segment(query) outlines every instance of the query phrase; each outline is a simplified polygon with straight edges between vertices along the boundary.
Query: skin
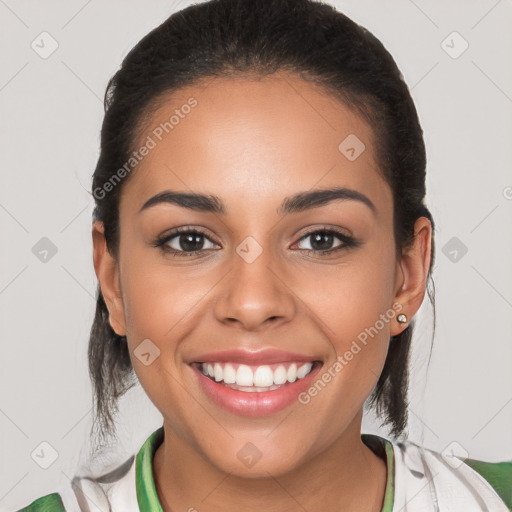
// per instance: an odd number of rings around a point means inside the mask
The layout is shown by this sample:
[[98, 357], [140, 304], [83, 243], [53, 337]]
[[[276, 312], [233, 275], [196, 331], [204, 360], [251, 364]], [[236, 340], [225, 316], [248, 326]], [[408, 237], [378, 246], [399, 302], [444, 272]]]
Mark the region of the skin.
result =
[[[296, 402], [277, 414], [252, 419], [224, 411], [208, 399], [187, 362], [205, 352], [240, 347], [255, 350], [273, 347], [313, 356], [329, 368], [362, 332], [397, 302], [410, 320], [423, 302], [431, 249], [431, 224], [424, 216], [416, 221], [414, 243], [397, 257], [394, 246], [392, 192], [380, 175], [374, 152], [374, 134], [371, 128], [357, 113], [312, 84], [284, 71], [258, 81], [239, 78], [217, 78], [208, 84], [191, 86], [169, 95], [151, 119], [140, 141], [193, 95], [199, 104], [141, 161], [123, 187], [120, 202], [120, 249], [117, 261], [107, 252], [101, 222], [93, 224], [94, 265], [115, 332], [126, 335], [134, 368], [147, 395], [164, 416], [165, 441], [155, 453], [153, 467], [158, 493], [164, 510], [235, 511], [343, 510], [381, 511], [386, 480], [386, 463], [361, 441], [362, 406], [378, 380], [384, 364], [390, 336], [398, 334], [408, 326], [391, 319], [307, 406]], [[281, 217], [276, 212], [284, 198], [297, 192], [342, 185], [363, 192], [376, 205], [376, 215], [363, 203], [349, 199]], [[138, 213], [145, 200], [166, 189], [216, 195], [226, 204], [227, 214], [196, 212], [171, 204], [160, 204]], [[203, 227], [211, 241], [203, 237], [205, 253], [183, 257], [167, 255], [150, 243], [177, 226]], [[326, 225], [356, 237], [363, 244], [324, 256], [312, 252], [312, 237], [302, 238], [309, 229]], [[349, 161], [337, 148], [349, 134], [355, 134], [367, 147], [355, 161]], [[255, 238], [264, 251], [250, 265], [234, 250], [248, 236]], [[147, 337], [160, 349], [160, 355], [147, 367], [132, 352]], [[262, 453], [260, 460], [250, 468], [241, 463], [236, 454], [249, 441]], [[180, 248], [178, 235], [168, 244]], [[329, 248], [343, 243], [335, 237]]]

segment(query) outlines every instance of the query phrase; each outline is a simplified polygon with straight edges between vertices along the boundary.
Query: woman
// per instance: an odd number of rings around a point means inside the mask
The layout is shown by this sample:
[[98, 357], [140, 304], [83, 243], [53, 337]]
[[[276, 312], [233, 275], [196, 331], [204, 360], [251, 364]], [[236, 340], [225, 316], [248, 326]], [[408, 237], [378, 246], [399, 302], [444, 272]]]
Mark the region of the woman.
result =
[[[36, 500], [23, 510], [216, 511], [246, 510], [469, 511], [506, 511], [511, 505], [512, 462], [490, 463], [437, 453], [402, 438], [407, 426], [408, 360], [415, 315], [422, 304], [434, 262], [434, 222], [425, 203], [425, 146], [415, 107], [394, 60], [373, 35], [330, 6], [308, 0], [213, 0], [176, 12], [135, 46], [107, 87], [100, 156], [92, 181], [96, 205], [93, 222], [94, 266], [99, 282], [96, 313], [89, 343], [89, 366], [95, 390], [97, 429], [104, 439], [113, 434], [117, 399], [138, 381], [165, 419], [134, 456], [114, 470], [100, 476], [77, 476], [67, 488]], [[374, 407], [393, 439], [360, 433], [364, 404]]]

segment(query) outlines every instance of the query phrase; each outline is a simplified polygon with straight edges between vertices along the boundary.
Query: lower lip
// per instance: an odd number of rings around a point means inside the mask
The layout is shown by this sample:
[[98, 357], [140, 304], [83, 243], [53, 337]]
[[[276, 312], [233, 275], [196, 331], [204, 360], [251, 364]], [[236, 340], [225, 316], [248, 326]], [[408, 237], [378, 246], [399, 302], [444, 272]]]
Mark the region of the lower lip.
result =
[[268, 415], [281, 411], [297, 400], [299, 395], [310, 387], [315, 377], [321, 369], [322, 364], [317, 364], [307, 376], [292, 383], [286, 384], [276, 390], [261, 392], [245, 392], [230, 388], [216, 382], [205, 376], [197, 366], [191, 365], [198, 378], [203, 391], [219, 406], [228, 411], [235, 414], [251, 417], [256, 417]]

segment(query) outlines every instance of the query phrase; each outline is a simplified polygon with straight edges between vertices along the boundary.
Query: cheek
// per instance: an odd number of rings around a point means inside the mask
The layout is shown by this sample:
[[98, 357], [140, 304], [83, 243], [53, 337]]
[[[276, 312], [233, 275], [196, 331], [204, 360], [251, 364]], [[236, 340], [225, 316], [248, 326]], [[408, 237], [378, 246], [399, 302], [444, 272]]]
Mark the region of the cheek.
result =
[[155, 267], [141, 271], [133, 271], [129, 273], [125, 282], [124, 295], [125, 310], [128, 333], [135, 337], [153, 338], [157, 344], [161, 340], [168, 340], [176, 337], [176, 332], [180, 330], [179, 324], [183, 321], [205, 294], [204, 281], [196, 282], [192, 279], [183, 279], [175, 269], [160, 267]]
[[200, 323], [211, 296], [211, 291], [218, 280], [218, 273], [211, 270], [198, 271], [189, 266], [173, 265], [160, 256], [155, 256], [157, 249], [133, 249], [122, 270], [122, 282], [124, 309], [128, 338], [133, 349], [145, 339], [150, 339], [162, 353], [166, 352], [167, 364], [172, 365], [174, 359], [178, 361], [180, 347], [179, 340], [185, 339]]
[[[391, 302], [392, 279], [377, 265], [364, 265], [351, 264], [337, 269], [336, 276], [324, 277], [316, 281], [316, 292], [308, 297], [308, 306], [330, 345], [332, 356], [324, 368], [320, 379], [326, 383], [325, 401], [318, 401], [318, 414], [325, 407], [325, 414], [329, 414], [329, 408], [334, 404], [342, 404], [345, 419], [350, 418], [363, 404], [375, 386], [381, 374], [386, 359], [390, 337], [390, 328], [396, 314]], [[320, 383], [314, 388], [323, 389], [324, 384]]]
[[[393, 315], [392, 303], [394, 294], [394, 256], [391, 250], [377, 251], [369, 248], [365, 250], [355, 252], [353, 256], [348, 256], [340, 264], [317, 266], [314, 271], [297, 273], [294, 277], [289, 273], [287, 278], [295, 280], [293, 289], [320, 321], [326, 334], [340, 343], [349, 342], [366, 328], [370, 328], [381, 318], [381, 314]], [[390, 320], [383, 326], [378, 322], [379, 329], [389, 333]]]
[[298, 296], [304, 300], [313, 319], [321, 329], [331, 346], [332, 358], [325, 371], [329, 373], [337, 384], [332, 387], [332, 392], [341, 394], [333, 400], [343, 400], [348, 407], [359, 407], [375, 385], [381, 372], [386, 358], [389, 343], [391, 323], [396, 321], [396, 313], [392, 306], [394, 294], [394, 252], [390, 246], [383, 250], [370, 249], [359, 251], [339, 265], [326, 266], [314, 273], [303, 273], [294, 286]]
[[180, 420], [180, 387], [176, 385], [176, 379], [182, 370], [179, 366], [180, 347], [179, 340], [186, 336], [190, 327], [187, 319], [201, 295], [201, 287], [191, 286], [190, 282], [179, 278], [175, 270], [159, 265], [145, 265], [140, 258], [133, 257], [127, 264], [123, 278], [123, 294], [128, 343], [133, 367], [138, 379], [150, 399], [160, 411], [168, 411], [170, 403], [174, 404], [171, 414], [176, 425]]

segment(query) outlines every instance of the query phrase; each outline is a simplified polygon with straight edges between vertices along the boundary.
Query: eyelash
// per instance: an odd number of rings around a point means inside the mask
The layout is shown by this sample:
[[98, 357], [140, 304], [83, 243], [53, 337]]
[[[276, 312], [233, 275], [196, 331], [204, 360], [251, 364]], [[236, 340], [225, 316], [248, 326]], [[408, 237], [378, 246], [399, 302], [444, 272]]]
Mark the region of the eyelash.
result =
[[[159, 248], [166, 254], [170, 254], [177, 257], [186, 257], [192, 255], [198, 255], [210, 249], [202, 249], [195, 251], [186, 251], [173, 249], [165, 244], [180, 234], [198, 234], [202, 235], [213, 243], [216, 243], [205, 232], [198, 228], [180, 227], [168, 234], [158, 238], [150, 245]], [[337, 230], [325, 227], [323, 228], [317, 228], [306, 233], [299, 239], [297, 243], [316, 233], [323, 233], [333, 235], [339, 238], [343, 243], [333, 248], [325, 250], [305, 249], [299, 249], [298, 252], [305, 253], [315, 253], [320, 256], [329, 255], [343, 249], [359, 247], [361, 242], [350, 236]]]

